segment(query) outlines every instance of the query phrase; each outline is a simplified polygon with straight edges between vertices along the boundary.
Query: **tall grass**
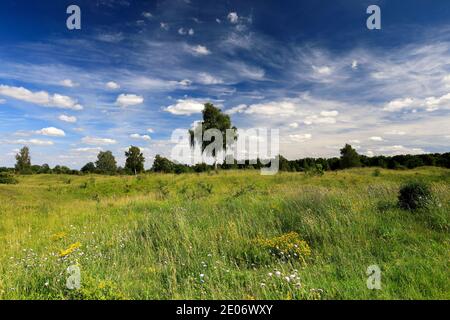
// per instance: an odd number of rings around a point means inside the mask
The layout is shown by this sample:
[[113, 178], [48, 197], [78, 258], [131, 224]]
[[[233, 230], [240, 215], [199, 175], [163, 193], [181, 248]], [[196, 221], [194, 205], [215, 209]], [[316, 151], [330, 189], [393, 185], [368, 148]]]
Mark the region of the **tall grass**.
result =
[[[0, 299], [446, 299], [450, 298], [448, 229], [450, 206], [450, 177], [448, 169], [423, 168], [403, 172], [383, 170], [375, 177], [372, 169], [355, 169], [311, 177], [300, 173], [282, 173], [274, 177], [260, 176], [258, 171], [173, 175], [152, 174], [132, 177], [84, 176], [80, 177], [48, 175], [19, 177], [18, 185], [0, 185]], [[415, 214], [397, 207], [397, 194], [402, 183], [412, 178], [420, 179], [429, 183], [436, 200], [433, 206]], [[312, 252], [303, 260], [284, 257], [259, 244], [261, 239], [275, 239], [293, 232], [308, 244]], [[382, 269], [382, 290], [369, 290], [366, 285], [366, 268], [375, 264]], [[81, 268], [81, 290], [66, 289], [67, 267], [75, 264]], [[61, 252], [80, 242], [80, 247], [63, 256]]]

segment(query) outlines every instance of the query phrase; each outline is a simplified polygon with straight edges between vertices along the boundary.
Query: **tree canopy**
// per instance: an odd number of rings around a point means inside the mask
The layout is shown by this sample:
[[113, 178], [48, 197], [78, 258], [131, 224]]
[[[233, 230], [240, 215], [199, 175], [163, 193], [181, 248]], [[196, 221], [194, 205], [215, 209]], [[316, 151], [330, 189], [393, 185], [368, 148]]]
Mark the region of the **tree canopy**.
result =
[[340, 165], [342, 169], [357, 167], [361, 166], [361, 162], [360, 157], [356, 150], [350, 145], [346, 144], [340, 151], [341, 154]]
[[97, 157], [96, 166], [97, 170], [99, 173], [108, 174], [113, 174], [116, 172], [117, 168], [115, 157], [113, 155], [111, 151], [100, 151]]
[[[222, 134], [223, 140], [223, 150], [225, 150], [230, 146], [227, 146], [226, 135], [226, 130], [232, 130], [234, 134], [233, 142], [237, 138], [236, 134], [237, 128], [232, 125], [231, 120], [229, 115], [224, 114], [221, 110], [210, 103], [206, 103], [202, 112], [203, 120], [201, 124], [192, 130], [189, 130], [191, 143], [191, 146], [195, 146], [196, 142], [202, 145], [201, 146], [202, 153], [208, 145], [214, 141], [214, 139], [211, 141], [196, 141], [196, 132], [199, 138], [202, 138], [205, 132], [210, 129], [215, 129], [219, 130]], [[212, 156], [216, 156], [215, 152], [213, 152]], [[201, 132], [198, 131], [201, 129]]]
[[16, 158], [16, 162], [15, 169], [20, 173], [24, 174], [31, 173], [31, 159], [29, 149], [27, 146], [24, 146], [15, 157]]
[[141, 152], [139, 148], [135, 146], [131, 146], [128, 151], [125, 152], [126, 159], [125, 168], [127, 170], [134, 174], [137, 174], [143, 172], [144, 170], [145, 157], [144, 156]]

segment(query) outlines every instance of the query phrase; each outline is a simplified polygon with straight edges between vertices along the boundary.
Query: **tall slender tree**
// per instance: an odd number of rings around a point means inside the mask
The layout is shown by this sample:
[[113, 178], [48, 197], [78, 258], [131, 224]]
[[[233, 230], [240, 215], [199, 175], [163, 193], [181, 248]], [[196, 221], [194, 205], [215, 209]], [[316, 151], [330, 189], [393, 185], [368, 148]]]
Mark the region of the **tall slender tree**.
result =
[[144, 171], [144, 168], [145, 158], [143, 154], [138, 147], [134, 146], [131, 146], [128, 151], [125, 152], [126, 160], [125, 168], [136, 175]]
[[[223, 143], [222, 150], [213, 150], [211, 156], [217, 157], [217, 152], [225, 151], [231, 146], [230, 141], [227, 142], [226, 138], [226, 134], [227, 130], [232, 130], [233, 134], [232, 143], [237, 139], [237, 128], [232, 125], [231, 120], [229, 115], [223, 113], [221, 110], [210, 103], [206, 103], [202, 112], [203, 117], [203, 121], [196, 127], [192, 130], [189, 130], [191, 146], [194, 147], [198, 143], [201, 147], [202, 154], [206, 148], [209, 144], [214, 142], [214, 140], [210, 141], [203, 141], [203, 136], [206, 131], [210, 129], [215, 129], [219, 130], [222, 134], [223, 139]], [[202, 141], [195, 141], [197, 136]], [[216, 158], [215, 165], [217, 168], [217, 160]]]
[[20, 173], [24, 174], [31, 173], [31, 159], [29, 149], [27, 146], [24, 146], [15, 157], [16, 158], [16, 162], [15, 169]]

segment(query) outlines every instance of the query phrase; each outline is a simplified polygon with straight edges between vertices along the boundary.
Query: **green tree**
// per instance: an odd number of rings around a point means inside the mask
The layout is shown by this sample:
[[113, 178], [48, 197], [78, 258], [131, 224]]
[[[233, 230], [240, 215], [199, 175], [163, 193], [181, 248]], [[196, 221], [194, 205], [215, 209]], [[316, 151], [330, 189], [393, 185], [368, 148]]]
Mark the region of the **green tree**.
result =
[[23, 174], [27, 174], [31, 173], [31, 160], [28, 146], [24, 146], [15, 157], [16, 159], [16, 163], [15, 168], [18, 172]]
[[94, 173], [96, 171], [96, 167], [94, 163], [92, 162], [90, 162], [88, 163], [81, 168], [81, 172], [86, 173]]
[[[206, 147], [210, 144], [214, 142], [214, 138], [212, 141], [203, 141], [203, 136], [206, 131], [210, 129], [215, 129], [219, 130], [222, 134], [223, 140], [223, 144], [222, 149], [217, 151], [225, 150], [230, 147], [233, 142], [237, 139], [237, 133], [236, 135], [237, 128], [232, 125], [231, 120], [229, 115], [224, 114], [221, 110], [210, 103], [206, 103], [202, 112], [203, 116], [203, 120], [202, 123], [192, 130], [189, 130], [190, 136], [191, 146], [194, 147], [196, 143], [201, 144], [201, 151], [204, 152]], [[232, 141], [228, 141], [229, 144], [227, 146], [226, 135], [227, 130], [232, 130], [233, 134], [233, 138]], [[215, 149], [211, 155], [215, 158], [217, 155]], [[197, 136], [199, 140], [202, 139], [201, 141], [195, 141]], [[217, 161], [215, 165], [217, 168]]]
[[360, 157], [359, 155], [355, 149], [353, 149], [351, 145], [347, 144], [346, 143], [345, 147], [340, 150], [341, 157], [340, 162], [341, 169], [343, 169], [362, 166], [361, 165]]
[[40, 168], [37, 173], [40, 174], [47, 174], [51, 173], [51, 170], [48, 164], [43, 164]]
[[131, 146], [128, 151], [125, 152], [126, 159], [125, 168], [126, 169], [135, 174], [135, 175], [144, 171], [144, 167], [145, 159], [144, 155], [141, 152], [139, 148], [135, 146]]
[[175, 168], [175, 164], [168, 159], [159, 155], [156, 155], [154, 161], [152, 168], [152, 171], [155, 172], [170, 173], [174, 172]]
[[96, 163], [96, 167], [98, 171], [99, 172], [105, 174], [112, 174], [116, 173], [117, 167], [115, 158], [112, 153], [111, 151], [104, 151], [100, 152], [99, 152]]

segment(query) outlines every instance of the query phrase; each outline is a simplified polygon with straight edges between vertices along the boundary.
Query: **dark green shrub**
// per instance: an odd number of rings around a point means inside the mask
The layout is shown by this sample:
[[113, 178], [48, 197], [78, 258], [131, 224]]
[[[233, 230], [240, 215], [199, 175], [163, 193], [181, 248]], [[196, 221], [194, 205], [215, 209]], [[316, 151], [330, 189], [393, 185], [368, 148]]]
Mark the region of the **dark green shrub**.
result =
[[382, 175], [381, 174], [380, 168], [379, 170], [378, 168], [374, 170], [372, 174], [374, 177], [378, 177]]
[[18, 182], [12, 175], [6, 172], [1, 172], [0, 175], [0, 184], [17, 184]]
[[428, 185], [423, 182], [417, 181], [413, 181], [405, 184], [401, 187], [398, 198], [398, 203], [400, 208], [407, 210], [415, 210], [428, 207], [432, 201], [432, 194], [430, 189]]

